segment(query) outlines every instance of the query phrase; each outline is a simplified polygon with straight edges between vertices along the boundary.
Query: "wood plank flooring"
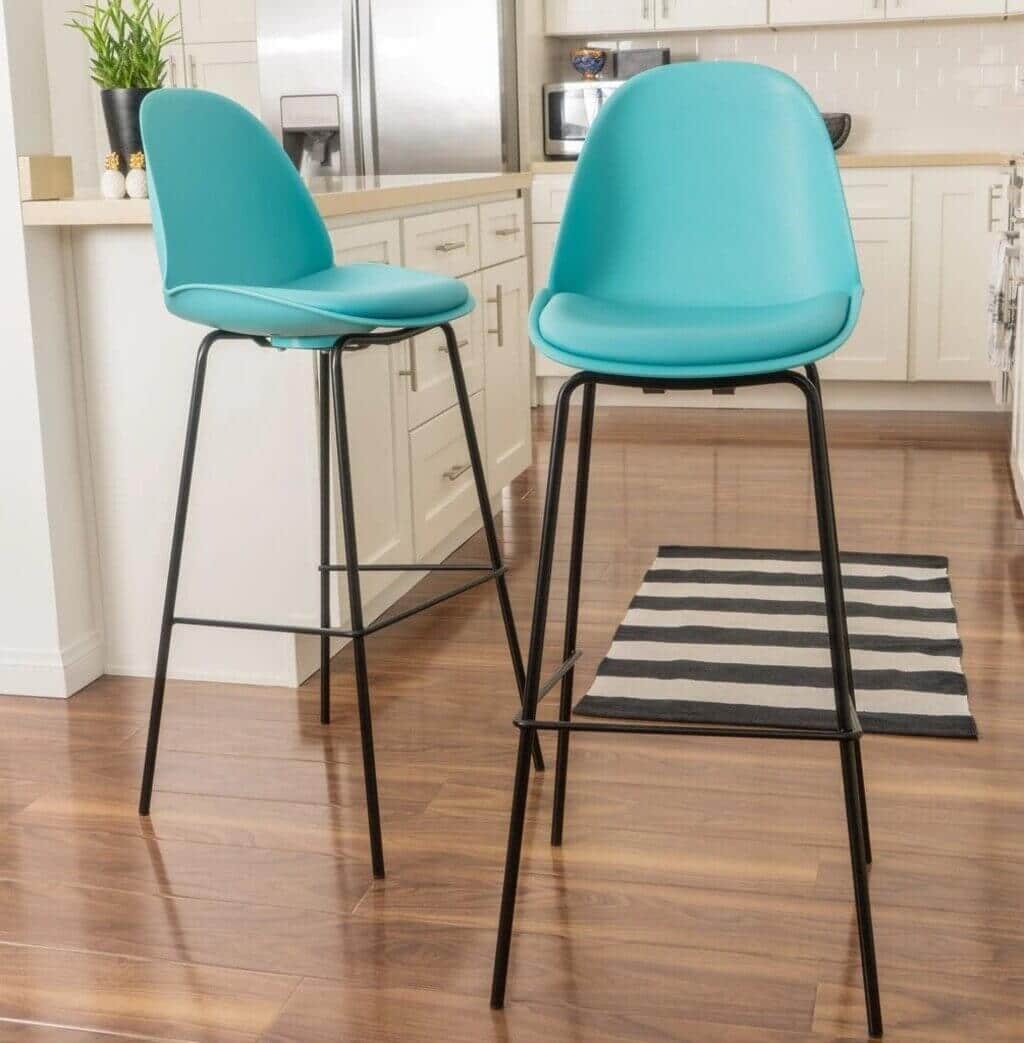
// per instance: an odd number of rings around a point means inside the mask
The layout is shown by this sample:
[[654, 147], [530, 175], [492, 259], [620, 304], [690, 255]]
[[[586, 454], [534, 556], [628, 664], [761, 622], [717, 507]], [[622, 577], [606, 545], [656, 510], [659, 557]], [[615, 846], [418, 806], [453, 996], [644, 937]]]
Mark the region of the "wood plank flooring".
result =
[[[574, 737], [564, 848], [547, 846], [552, 776], [534, 777], [507, 1011], [491, 1013], [487, 1003], [515, 747], [514, 692], [493, 592], [483, 587], [369, 643], [388, 879], [373, 883], [368, 858], [357, 723], [348, 653], [334, 660], [335, 723], [318, 725], [316, 676], [297, 691], [180, 682], [169, 685], [152, 820], [140, 821], [135, 811], [150, 693], [146, 679], [105, 678], [69, 702], [0, 698], [0, 1039], [6, 1043], [117, 1043], [132, 1040], [238, 1043], [480, 1043], [826, 1043], [866, 1039], [837, 751], [824, 745], [602, 736]], [[973, 707], [983, 736], [979, 743], [868, 736], [864, 751], [876, 861], [871, 876], [887, 1040], [921, 1043], [1020, 1043], [1024, 1038], [1024, 529], [1011, 497], [1004, 417], [968, 415], [837, 414], [829, 418], [841, 539], [845, 549], [949, 555]], [[598, 409], [577, 688], [583, 693], [659, 542], [813, 548], [817, 537], [804, 426], [799, 413]], [[533, 585], [550, 415], [538, 412], [536, 464], [504, 493], [503, 535], [523, 642]], [[565, 591], [568, 524], [561, 526], [555, 589]], [[550, 657], [558, 656], [561, 595], [551, 607]], [[476, 538], [459, 553], [467, 561], [483, 552]], [[443, 588], [442, 578], [427, 580], [413, 596]]]

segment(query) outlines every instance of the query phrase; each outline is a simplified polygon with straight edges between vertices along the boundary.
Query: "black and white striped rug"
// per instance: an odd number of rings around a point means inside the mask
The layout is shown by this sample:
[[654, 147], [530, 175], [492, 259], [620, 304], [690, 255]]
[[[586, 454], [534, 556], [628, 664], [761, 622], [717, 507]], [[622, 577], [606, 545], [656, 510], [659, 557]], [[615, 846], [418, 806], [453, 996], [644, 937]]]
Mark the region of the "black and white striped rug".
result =
[[[575, 710], [585, 716], [670, 722], [835, 727], [836, 720], [820, 558], [817, 552], [662, 546], [586, 696]], [[858, 712], [865, 732], [977, 739], [976, 724], [970, 712], [946, 557], [844, 552], [842, 559]]]

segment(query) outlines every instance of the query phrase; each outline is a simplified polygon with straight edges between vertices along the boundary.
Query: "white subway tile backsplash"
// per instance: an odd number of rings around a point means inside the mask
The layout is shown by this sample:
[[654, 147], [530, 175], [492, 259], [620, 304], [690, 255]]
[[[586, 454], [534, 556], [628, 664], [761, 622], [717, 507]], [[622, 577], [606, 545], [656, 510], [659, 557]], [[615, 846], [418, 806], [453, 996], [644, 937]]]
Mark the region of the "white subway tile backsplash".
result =
[[767, 64], [797, 77], [824, 111], [850, 111], [854, 117], [851, 149], [1024, 149], [1024, 94], [1016, 93], [1017, 66], [1024, 66], [1024, 19], [1006, 21], [944, 22], [910, 25], [874, 25], [672, 34], [658, 40], [677, 56], [697, 56], [702, 60], [744, 60]]

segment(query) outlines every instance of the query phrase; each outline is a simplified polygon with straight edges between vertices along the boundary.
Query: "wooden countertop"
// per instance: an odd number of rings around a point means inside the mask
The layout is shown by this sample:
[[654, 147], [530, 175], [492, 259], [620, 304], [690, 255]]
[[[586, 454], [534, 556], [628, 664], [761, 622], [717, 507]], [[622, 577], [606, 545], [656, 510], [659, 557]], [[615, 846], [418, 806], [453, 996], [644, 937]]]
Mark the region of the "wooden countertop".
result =
[[[528, 188], [532, 179], [531, 173], [469, 173], [459, 174], [382, 175], [374, 177], [347, 177], [320, 179], [311, 186], [319, 209], [325, 218], [379, 211], [502, 193]], [[152, 223], [149, 200], [105, 200], [95, 196], [82, 196], [71, 200], [26, 202], [22, 204], [23, 223], [27, 226], [144, 226]]]
[[[1018, 154], [1007, 152], [930, 152], [876, 153], [841, 150], [837, 155], [839, 166], [845, 169], [871, 168], [931, 167], [976, 166], [1008, 166], [1012, 160], [1019, 158]], [[575, 160], [544, 160], [531, 163], [531, 171], [536, 174], [558, 174], [571, 173], [575, 166]]]

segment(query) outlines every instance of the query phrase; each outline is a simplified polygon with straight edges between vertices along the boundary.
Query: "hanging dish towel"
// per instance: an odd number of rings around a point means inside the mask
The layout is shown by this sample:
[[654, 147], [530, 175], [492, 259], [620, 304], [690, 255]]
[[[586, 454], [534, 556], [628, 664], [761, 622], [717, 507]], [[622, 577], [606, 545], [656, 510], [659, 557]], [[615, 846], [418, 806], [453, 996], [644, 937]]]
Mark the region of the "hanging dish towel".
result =
[[1010, 397], [1010, 374], [1012, 370], [1016, 337], [1018, 306], [1018, 265], [1020, 250], [1018, 243], [1003, 235], [998, 242], [994, 251], [989, 291], [988, 314], [989, 331], [988, 340], [988, 356], [994, 370], [993, 391], [997, 405], [1007, 405]]

